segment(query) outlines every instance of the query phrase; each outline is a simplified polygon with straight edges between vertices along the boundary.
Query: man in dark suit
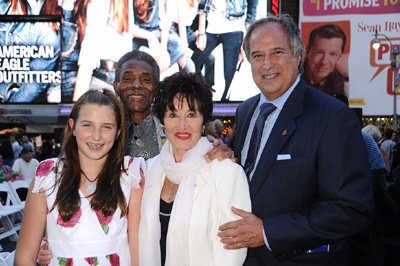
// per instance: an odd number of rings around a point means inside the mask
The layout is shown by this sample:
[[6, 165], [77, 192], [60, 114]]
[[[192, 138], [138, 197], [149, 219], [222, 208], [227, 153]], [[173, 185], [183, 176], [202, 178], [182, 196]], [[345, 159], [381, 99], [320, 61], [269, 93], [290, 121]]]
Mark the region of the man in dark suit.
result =
[[[244, 42], [244, 48], [252, 69], [253, 79], [262, 93], [243, 102], [238, 108], [236, 115], [236, 127], [235, 152], [248, 175], [252, 205], [252, 213], [232, 208], [242, 219], [224, 224], [220, 228], [219, 236], [227, 249], [250, 247], [245, 265], [296, 265], [328, 265], [343, 266], [348, 265], [348, 257], [347, 238], [367, 227], [370, 221], [373, 203], [372, 180], [359, 122], [353, 111], [340, 101], [307, 85], [300, 76], [303, 70], [304, 47], [300, 37], [300, 31], [288, 14], [278, 18], [270, 17], [256, 21], [248, 29]], [[260, 123], [261, 116], [267, 116], [267, 120], [263, 119]], [[267, 108], [270, 114], [263, 114]]]

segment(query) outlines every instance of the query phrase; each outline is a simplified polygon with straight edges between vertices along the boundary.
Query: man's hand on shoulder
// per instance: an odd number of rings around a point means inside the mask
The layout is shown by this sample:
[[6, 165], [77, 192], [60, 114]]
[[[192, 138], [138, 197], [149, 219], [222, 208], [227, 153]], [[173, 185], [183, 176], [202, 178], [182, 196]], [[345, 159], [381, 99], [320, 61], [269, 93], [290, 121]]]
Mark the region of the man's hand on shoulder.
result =
[[233, 157], [233, 151], [226, 145], [221, 145], [220, 147], [218, 139], [213, 141], [213, 145], [214, 147], [203, 157], [205, 158], [207, 163], [209, 163], [213, 161], [214, 159], [218, 159], [220, 161], [231, 158], [233, 162], [237, 163], [237, 159]]

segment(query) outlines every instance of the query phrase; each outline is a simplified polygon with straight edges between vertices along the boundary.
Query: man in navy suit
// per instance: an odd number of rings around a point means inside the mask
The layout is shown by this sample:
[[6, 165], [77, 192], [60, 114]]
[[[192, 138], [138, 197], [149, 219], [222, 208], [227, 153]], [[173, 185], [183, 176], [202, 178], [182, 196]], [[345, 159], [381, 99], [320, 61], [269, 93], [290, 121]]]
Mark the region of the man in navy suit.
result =
[[[235, 152], [248, 175], [252, 206], [252, 213], [232, 208], [242, 219], [224, 224], [220, 228], [219, 236], [227, 249], [250, 247], [245, 265], [268, 265], [294, 265], [343, 266], [348, 265], [348, 255], [347, 238], [367, 227], [370, 221], [373, 205], [372, 179], [358, 119], [352, 110], [340, 101], [307, 85], [300, 76], [303, 70], [304, 47], [300, 35], [300, 31], [288, 14], [279, 18], [269, 17], [254, 22], [248, 29], [244, 42], [244, 49], [251, 66], [253, 78], [261, 93], [245, 101], [238, 107], [236, 115], [236, 127]], [[268, 116], [265, 122], [259, 123], [259, 115], [263, 110], [263, 103], [273, 104], [272, 112]], [[261, 137], [258, 151], [253, 155], [257, 135]], [[262, 133], [252, 134], [260, 128]]]

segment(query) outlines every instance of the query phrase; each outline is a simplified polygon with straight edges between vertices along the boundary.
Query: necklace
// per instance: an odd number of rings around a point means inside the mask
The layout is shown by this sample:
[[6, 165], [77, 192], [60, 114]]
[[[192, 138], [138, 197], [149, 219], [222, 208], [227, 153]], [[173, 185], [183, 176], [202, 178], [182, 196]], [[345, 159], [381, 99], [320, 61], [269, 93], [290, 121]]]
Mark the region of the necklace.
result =
[[142, 137], [144, 133], [144, 131], [140, 125], [138, 123], [134, 122], [133, 125], [133, 129], [132, 131], [134, 140], [136, 141]]
[[136, 122], [134, 122], [132, 128], [132, 134], [133, 138], [131, 140], [133, 146], [137, 146], [141, 148], [145, 147], [144, 146], [144, 143], [142, 139], [141, 140], [142, 135], [143, 137], [144, 131], [140, 125]]
[[88, 178], [86, 174], [82, 171], [81, 172], [90, 183], [87, 185], [86, 189], [89, 193], [93, 194], [96, 190], [96, 184], [92, 182], [95, 182], [99, 176], [98, 174], [95, 179], [91, 180]]
[[168, 193], [167, 191], [168, 197], [168, 201], [170, 201], [170, 197], [173, 195], [172, 188], [174, 184], [174, 183], [169, 180], [170, 184], [171, 183]]

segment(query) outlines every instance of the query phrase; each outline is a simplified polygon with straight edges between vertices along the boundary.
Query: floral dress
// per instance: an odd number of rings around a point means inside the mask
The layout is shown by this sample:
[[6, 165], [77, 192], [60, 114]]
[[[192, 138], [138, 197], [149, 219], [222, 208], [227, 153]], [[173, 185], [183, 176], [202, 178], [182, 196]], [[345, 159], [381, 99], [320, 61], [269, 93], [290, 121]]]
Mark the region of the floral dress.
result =
[[[52, 211], [47, 213], [47, 222], [46, 229], [48, 237], [49, 248], [52, 252], [53, 258], [49, 266], [85, 266], [89, 265], [108, 266], [120, 266], [130, 265], [130, 255], [127, 230], [128, 225], [127, 216], [120, 218], [121, 210], [117, 209], [112, 217], [104, 217], [101, 211], [93, 211], [90, 206], [90, 202], [84, 197], [80, 190], [81, 204], [80, 209], [69, 221], [65, 222], [61, 219], [57, 207]], [[57, 159], [50, 159], [40, 163], [36, 173], [33, 193], [38, 193], [42, 187], [46, 192], [48, 210], [51, 209], [56, 197], [57, 186], [53, 193], [53, 187], [55, 183], [55, 171], [60, 172], [63, 164], [59, 164], [59, 169], [56, 169], [56, 165]], [[140, 171], [146, 167], [142, 158], [135, 158], [127, 156], [124, 159], [124, 166], [127, 170], [125, 174], [122, 170], [121, 173], [121, 187], [127, 203], [129, 202], [131, 188], [141, 189], [141, 183]]]

